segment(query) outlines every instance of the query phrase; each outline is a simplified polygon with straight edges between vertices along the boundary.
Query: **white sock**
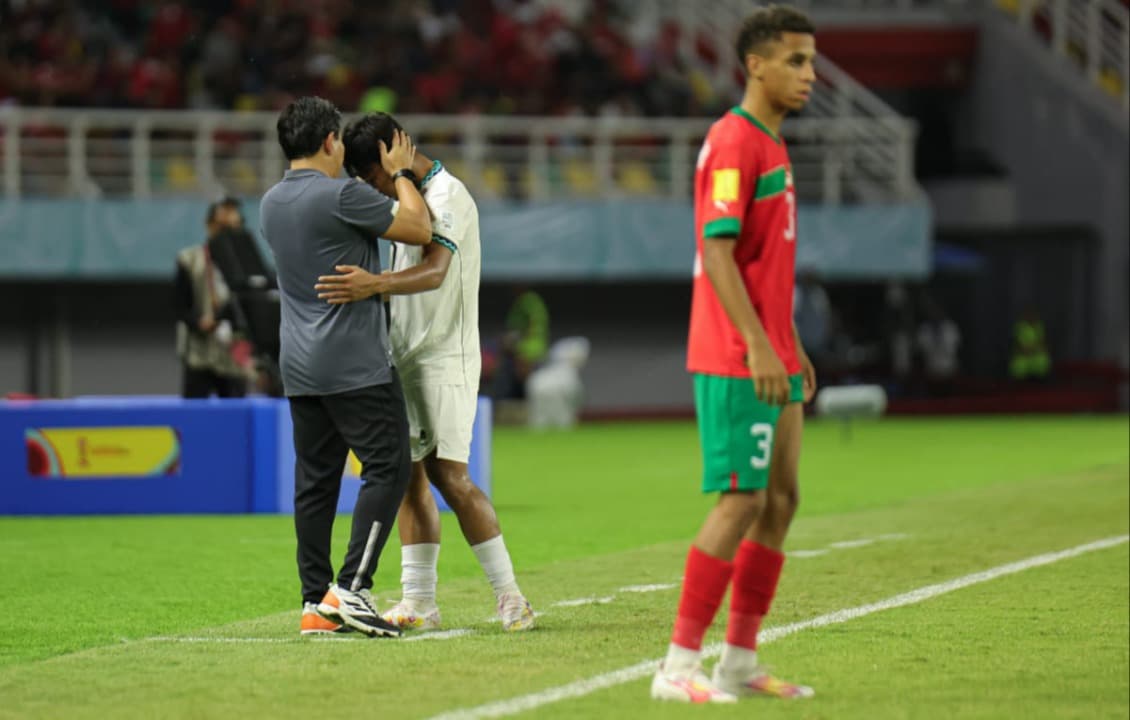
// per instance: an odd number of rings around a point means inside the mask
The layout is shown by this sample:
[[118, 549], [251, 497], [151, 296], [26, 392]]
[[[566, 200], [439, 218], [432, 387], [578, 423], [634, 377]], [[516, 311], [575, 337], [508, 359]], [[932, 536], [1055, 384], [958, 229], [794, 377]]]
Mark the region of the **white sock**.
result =
[[501, 534], [491, 539], [471, 547], [481, 566], [497, 597], [505, 593], [520, 593], [514, 574], [512, 562]]
[[440, 547], [439, 543], [422, 543], [402, 546], [402, 571], [401, 580], [404, 599], [412, 601], [417, 607], [430, 608], [435, 606], [435, 598], [438, 575], [437, 570], [438, 556]]
[[743, 679], [752, 677], [757, 669], [757, 652], [747, 648], [724, 643], [719, 664], [720, 671], [730, 676]]
[[678, 674], [690, 672], [698, 666], [701, 660], [701, 650], [692, 650], [673, 643], [671, 643], [662, 667], [665, 672]]

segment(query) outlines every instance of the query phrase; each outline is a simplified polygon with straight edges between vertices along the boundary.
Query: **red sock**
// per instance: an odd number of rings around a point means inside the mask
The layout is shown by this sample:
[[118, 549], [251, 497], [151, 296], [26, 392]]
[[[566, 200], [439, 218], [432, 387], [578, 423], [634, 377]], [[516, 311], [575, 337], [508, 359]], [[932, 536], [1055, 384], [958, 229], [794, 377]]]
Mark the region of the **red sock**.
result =
[[733, 587], [726, 636], [726, 643], [752, 650], [756, 650], [757, 636], [763, 618], [768, 612], [776, 590], [785, 557], [781, 552], [744, 539], [739, 547], [734, 562]]
[[700, 650], [705, 633], [714, 619], [730, 581], [734, 566], [732, 562], [711, 556], [692, 546], [688, 554], [679, 606], [672, 639], [673, 644], [692, 650]]

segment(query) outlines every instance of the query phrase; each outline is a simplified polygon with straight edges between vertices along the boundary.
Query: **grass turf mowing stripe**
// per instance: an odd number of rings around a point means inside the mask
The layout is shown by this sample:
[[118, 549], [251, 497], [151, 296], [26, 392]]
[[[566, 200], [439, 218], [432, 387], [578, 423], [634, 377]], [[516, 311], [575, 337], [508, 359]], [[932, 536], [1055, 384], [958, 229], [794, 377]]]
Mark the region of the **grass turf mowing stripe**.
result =
[[[759, 644], [765, 644], [806, 630], [841, 623], [878, 612], [911, 605], [974, 585], [1093, 552], [1121, 545], [1130, 540], [1130, 535], [1122, 535], [1095, 541], [1056, 552], [1046, 553], [956, 578], [945, 582], [929, 585], [872, 603], [829, 613], [798, 622], [766, 629], [759, 634]], [[460, 709], [433, 716], [430, 720], [469, 720], [510, 716], [564, 700], [581, 697], [599, 690], [623, 684], [645, 677], [654, 672], [661, 659], [656, 658], [569, 684], [533, 693], [470, 708]], [[722, 643], [715, 643], [703, 648], [703, 657], [713, 657], [721, 653]]]

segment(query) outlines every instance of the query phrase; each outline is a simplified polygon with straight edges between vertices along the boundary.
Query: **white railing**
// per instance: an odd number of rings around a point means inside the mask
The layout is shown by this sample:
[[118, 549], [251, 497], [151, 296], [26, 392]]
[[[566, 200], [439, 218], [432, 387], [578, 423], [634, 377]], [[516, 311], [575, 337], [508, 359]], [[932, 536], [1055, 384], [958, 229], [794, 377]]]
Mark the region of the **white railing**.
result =
[[[0, 108], [0, 154], [2, 158], [4, 196], [137, 197], [232, 194], [257, 196], [279, 179], [286, 165], [276, 139], [276, 114], [190, 111], [139, 111]], [[426, 153], [444, 161], [478, 196], [532, 200], [637, 196], [689, 199], [696, 155], [704, 134], [715, 118], [587, 118], [431, 115], [398, 117]], [[918, 196], [913, 177], [913, 127], [898, 117], [876, 119], [872, 116], [798, 118], [787, 121], [782, 133], [789, 142], [799, 196], [809, 202], [893, 202]], [[889, 131], [878, 132], [876, 122], [890, 123]]]
[[[819, 58], [817, 68], [817, 88], [803, 118], [830, 121], [852, 148], [850, 152], [829, 157], [828, 162], [841, 164], [841, 173], [851, 178], [853, 200], [880, 201], [887, 197], [892, 186], [897, 187], [902, 199], [919, 192], [914, 175], [913, 151], [916, 128], [913, 121], [902, 117], [883, 101], [826, 58]], [[709, 42], [718, 61], [711, 69], [718, 91], [740, 98], [744, 72], [733, 48], [736, 32], [754, 5], [748, 0], [712, 0], [708, 2], [687, 2], [683, 0], [637, 0], [635, 7], [658, 21], [674, 19], [682, 28], [680, 53], [685, 64], [692, 67], [702, 65], [695, 44], [701, 40]], [[850, 0], [809, 0], [808, 5], [862, 5]], [[920, 5], [908, 0], [877, 0], [877, 4]]]
[[1092, 82], [1121, 104], [1123, 110], [1130, 110], [1130, 9], [1117, 0], [996, 0], [996, 6], [1016, 19], [1022, 27], [1048, 41], [1052, 52], [1079, 69]]

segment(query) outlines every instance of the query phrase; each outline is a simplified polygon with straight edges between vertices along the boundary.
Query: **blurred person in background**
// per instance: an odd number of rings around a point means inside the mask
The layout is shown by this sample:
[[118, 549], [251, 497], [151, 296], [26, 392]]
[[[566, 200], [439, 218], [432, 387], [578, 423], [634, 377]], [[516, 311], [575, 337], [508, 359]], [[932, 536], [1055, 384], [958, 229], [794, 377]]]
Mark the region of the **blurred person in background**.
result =
[[831, 348], [834, 321], [832, 315], [831, 303], [827, 293], [816, 274], [810, 271], [798, 273], [796, 289], [794, 295], [794, 320], [801, 343], [814, 363], [823, 365]]
[[186, 398], [205, 398], [214, 394], [224, 398], [242, 397], [246, 394], [250, 363], [250, 345], [242, 336], [245, 326], [244, 319], [223, 274], [213, 261], [209, 245], [212, 239], [227, 229], [241, 229], [244, 221], [235, 200], [226, 199], [210, 204], [206, 216], [207, 239], [204, 243], [186, 248], [176, 255], [175, 302], [177, 317], [177, 351], [182, 363], [183, 377], [181, 395]]
[[503, 336], [494, 381], [494, 398], [499, 399], [525, 399], [525, 386], [530, 373], [542, 363], [548, 351], [550, 334], [548, 309], [542, 297], [535, 290], [523, 285], [513, 287], [513, 300], [506, 317], [506, 330]]
[[1013, 379], [1019, 381], [1039, 381], [1046, 380], [1050, 372], [1051, 363], [1046, 341], [1044, 325], [1035, 307], [1029, 305], [1015, 323], [1013, 330], [1013, 344], [1010, 362], [1010, 374]]
[[[696, 249], [687, 366], [694, 379], [695, 401], [703, 459], [702, 492], [719, 494], [719, 500], [707, 516], [687, 556], [680, 599], [669, 649], [650, 686], [653, 699], [693, 703], [729, 703], [747, 694], [793, 699], [813, 696], [813, 689], [774, 678], [759, 661], [756, 636], [774, 598], [784, 562], [783, 545], [798, 504], [798, 469], [803, 422], [802, 402], [810, 401], [816, 389], [816, 374], [799, 338], [792, 316], [796, 254], [796, 198], [788, 152], [779, 134], [785, 115], [805, 107], [815, 81], [815, 30], [805, 15], [788, 7], [770, 6], [755, 11], [741, 24], [735, 47], [747, 77], [742, 103], [713, 124], [699, 153], [695, 177]], [[710, 678], [702, 671], [702, 643], [728, 589], [732, 592], [722, 654]]]
[[932, 297], [922, 296], [923, 319], [916, 331], [915, 344], [920, 356], [927, 392], [935, 396], [949, 394], [953, 389], [953, 384], [959, 369], [958, 351], [961, 343], [961, 333], [956, 323], [948, 317], [943, 307]]
[[[440, 516], [428, 482], [436, 487], [455, 514], [465, 537], [494, 591], [497, 611], [506, 632], [533, 629], [536, 619], [517, 582], [493, 504], [471, 480], [468, 468], [480, 377], [478, 302], [481, 260], [477, 206], [465, 186], [438, 162], [417, 151], [412, 171], [421, 178], [419, 186], [433, 220], [431, 243], [423, 246], [393, 246], [392, 272], [377, 275], [355, 266], [337, 266], [338, 274], [319, 277], [319, 297], [334, 305], [391, 296], [390, 348], [404, 388], [411, 437], [412, 479], [398, 514], [402, 556], [402, 599], [382, 616], [398, 628], [437, 629], [442, 623], [436, 600], [437, 568], [441, 534]], [[399, 197], [396, 185], [380, 163], [380, 147], [402, 128], [389, 114], [374, 112], [347, 126], [345, 133], [347, 171], [391, 197]]]
[[[379, 236], [419, 246], [431, 241], [431, 224], [412, 169], [416, 150], [405, 133], [395, 132], [390, 145], [380, 144], [380, 162], [396, 186], [397, 202], [357, 180], [339, 178], [344, 161], [340, 111], [324, 98], [302, 97], [288, 105], [277, 121], [278, 141], [290, 165], [283, 178], [262, 197], [260, 214], [264, 237], [274, 253], [281, 298], [280, 367], [292, 417], [296, 457], [294, 515], [303, 605], [301, 634], [333, 632], [346, 626], [369, 636], [399, 637], [400, 629], [382, 619], [373, 606], [370, 592], [376, 567], [411, 476], [408, 425], [400, 381], [390, 360], [383, 304], [377, 299], [343, 305], [329, 305], [317, 296], [318, 277], [344, 264], [380, 273]], [[343, 471], [350, 449], [361, 463], [361, 479], [347, 552], [335, 583], [330, 548]]]
[[883, 329], [890, 374], [899, 389], [905, 389], [910, 383], [913, 370], [913, 352], [914, 314], [907, 290], [903, 283], [895, 281], [888, 284], [885, 294], [885, 302], [883, 312]]

